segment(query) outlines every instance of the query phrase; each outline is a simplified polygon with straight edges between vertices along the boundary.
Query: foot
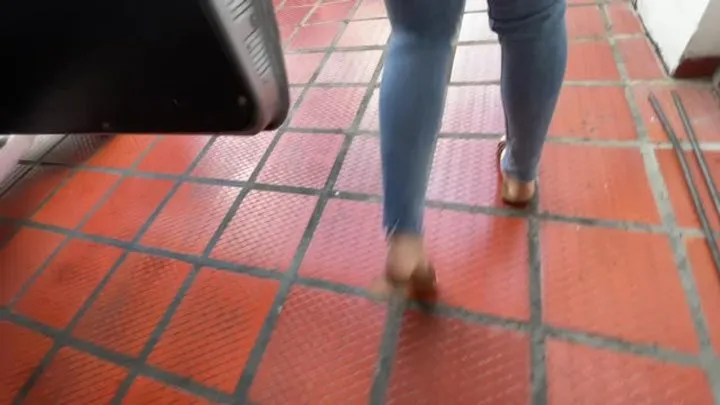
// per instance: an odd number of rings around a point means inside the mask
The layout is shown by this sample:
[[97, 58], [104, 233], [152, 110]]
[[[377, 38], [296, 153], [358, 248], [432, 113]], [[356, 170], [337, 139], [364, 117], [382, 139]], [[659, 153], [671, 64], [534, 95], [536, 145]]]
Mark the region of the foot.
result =
[[435, 295], [437, 289], [435, 272], [426, 255], [421, 237], [417, 235], [394, 235], [389, 240], [385, 268], [385, 274], [381, 283], [379, 292], [385, 295], [397, 290], [402, 290], [405, 294], [419, 298], [429, 298]]
[[536, 181], [526, 182], [522, 182], [513, 178], [505, 173], [500, 165], [507, 151], [506, 144], [506, 139], [504, 136], [500, 141], [498, 147], [500, 172], [502, 175], [501, 198], [507, 205], [523, 207], [530, 203], [533, 199], [536, 193]]

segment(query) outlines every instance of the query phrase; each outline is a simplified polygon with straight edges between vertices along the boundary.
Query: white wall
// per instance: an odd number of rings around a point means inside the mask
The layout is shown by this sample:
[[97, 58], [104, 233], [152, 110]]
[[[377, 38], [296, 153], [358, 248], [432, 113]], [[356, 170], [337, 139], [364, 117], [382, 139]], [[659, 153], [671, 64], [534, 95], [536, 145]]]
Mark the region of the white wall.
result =
[[720, 56], [720, 0], [710, 0], [704, 14], [701, 19], [697, 30], [691, 39], [685, 52], [685, 56], [690, 57]]
[[[658, 46], [661, 56], [671, 72], [676, 69], [686, 52], [689, 44], [693, 41], [693, 47], [697, 48], [697, 52], [705, 52], [716, 47], [714, 43], [719, 39], [716, 31], [720, 22], [716, 15], [704, 20], [706, 10], [711, 2], [713, 10], [717, 12], [720, 5], [720, 0], [637, 0], [637, 7], [638, 12], [651, 38]], [[708, 33], [701, 32], [702, 35], [695, 38], [701, 20], [703, 20], [703, 26], [708, 25], [707, 29], [713, 31]], [[720, 49], [716, 49], [715, 54], [720, 56]], [[708, 22], [713, 18], [715, 22]]]

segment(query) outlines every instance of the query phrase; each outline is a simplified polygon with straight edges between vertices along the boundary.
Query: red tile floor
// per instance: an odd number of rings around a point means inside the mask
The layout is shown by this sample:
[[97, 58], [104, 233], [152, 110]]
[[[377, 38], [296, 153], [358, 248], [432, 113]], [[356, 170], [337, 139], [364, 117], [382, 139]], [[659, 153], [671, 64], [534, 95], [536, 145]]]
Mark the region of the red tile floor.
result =
[[460, 31], [442, 133], [433, 165], [427, 213], [429, 248], [440, 272], [441, 302], [431, 315], [416, 303], [372, 301], [365, 289], [382, 268], [383, 243], [380, 230], [377, 93], [389, 24], [380, 0], [346, 1], [286, 0], [277, 5], [295, 107], [282, 129], [250, 138], [198, 136], [172, 137], [136, 135], [111, 138], [44, 136], [0, 191], [0, 404], [201, 404], [308, 405], [401, 404], [720, 405], [720, 287], [676, 159], [646, 98], [649, 92], [658, 94], [678, 131], [681, 127], [668, 93], [676, 88], [683, 97], [712, 167], [720, 179], [720, 105], [709, 84], [669, 80], [628, 1], [572, 1], [567, 17], [571, 40], [569, 69], [542, 168], [540, 205], [519, 213], [499, 205], [494, 147], [504, 123], [498, 88], [499, 48], [487, 25], [484, 1], [469, 1]]

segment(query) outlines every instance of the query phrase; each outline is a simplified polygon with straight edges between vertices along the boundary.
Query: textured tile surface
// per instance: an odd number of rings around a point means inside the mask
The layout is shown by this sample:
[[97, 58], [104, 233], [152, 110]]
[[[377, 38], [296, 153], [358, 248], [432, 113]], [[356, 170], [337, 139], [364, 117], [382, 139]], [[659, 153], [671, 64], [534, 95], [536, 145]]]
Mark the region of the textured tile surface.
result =
[[25, 402], [33, 404], [43, 404], [47, 403], [67, 405], [85, 404], [90, 405], [110, 402], [128, 372], [121, 367], [104, 361], [74, 349], [63, 348], [56, 355], [35, 386], [30, 392]]
[[[371, 294], [385, 267], [380, 147], [379, 84], [391, 28], [383, 0], [273, 0], [289, 78], [292, 109], [284, 126], [255, 136], [144, 134], [116, 135], [41, 135], [23, 161], [0, 186], [0, 404], [152, 404], [351, 405], [355, 404], [430, 405], [716, 405], [708, 373], [700, 367], [719, 361], [707, 353], [720, 353], [720, 281], [676, 158], [647, 96], [655, 93], [680, 138], [687, 138], [670, 94], [674, 89], [681, 96], [715, 179], [720, 178], [720, 98], [703, 82], [674, 81], [666, 76], [630, 0], [569, 0], [566, 19], [571, 59], [540, 166], [540, 201], [526, 210], [516, 211], [501, 203], [496, 139], [507, 131], [500, 87], [501, 54], [486, 0], [467, 0], [457, 35], [444, 115], [429, 171], [424, 234], [428, 256], [436, 270], [440, 291], [435, 312], [418, 303], [387, 302]], [[720, 224], [692, 153], [688, 153], [700, 196], [717, 231]], [[551, 334], [542, 345], [535, 328], [542, 318]], [[418, 108], [408, 124], [428, 125]]]
[[78, 240], [73, 240], [54, 257], [41, 274], [19, 301], [16, 306], [18, 312], [43, 323], [58, 328], [65, 327], [72, 319], [122, 255], [122, 250], [106, 245]]
[[654, 360], [579, 346], [564, 342], [551, 340], [548, 344], [548, 389], [549, 403], [555, 405], [607, 405], [641, 404], [645, 405], [689, 403], [700, 405], [710, 405], [714, 402], [707, 381], [701, 370], [683, 366], [664, 364]]
[[246, 362], [276, 294], [278, 286], [276, 282], [252, 278], [248, 276], [225, 273], [210, 269], [202, 269], [174, 315], [168, 327], [155, 347], [148, 360], [152, 364], [164, 369], [223, 391], [232, 392]]
[[340, 403], [358, 405], [367, 403], [377, 360], [377, 354], [383, 327], [384, 308], [361, 298], [347, 298], [336, 294], [298, 287], [290, 293], [259, 369], [250, 393], [251, 401], [264, 404], [312, 403], [323, 404]]
[[544, 320], [555, 325], [620, 338], [630, 341], [673, 348], [688, 352], [696, 352], [698, 348], [697, 336], [694, 332], [689, 308], [686, 302], [670, 249], [670, 244], [666, 236], [640, 233], [627, 233], [617, 230], [588, 228], [570, 224], [548, 223], [543, 225], [542, 236], [544, 242], [542, 250], [544, 305]]

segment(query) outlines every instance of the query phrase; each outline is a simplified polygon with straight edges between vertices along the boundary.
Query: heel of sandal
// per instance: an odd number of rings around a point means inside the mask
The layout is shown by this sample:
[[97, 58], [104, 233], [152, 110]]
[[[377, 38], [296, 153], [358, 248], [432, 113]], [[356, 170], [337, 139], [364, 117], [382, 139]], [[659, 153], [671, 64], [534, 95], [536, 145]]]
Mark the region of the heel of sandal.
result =
[[507, 142], [504, 136], [499, 142], [497, 147], [498, 167], [499, 172], [502, 178], [501, 193], [501, 199], [505, 204], [516, 207], [523, 207], [531, 203], [535, 196], [537, 187], [535, 181], [526, 183], [515, 180], [506, 175], [503, 171], [501, 165], [502, 160], [506, 151]]

